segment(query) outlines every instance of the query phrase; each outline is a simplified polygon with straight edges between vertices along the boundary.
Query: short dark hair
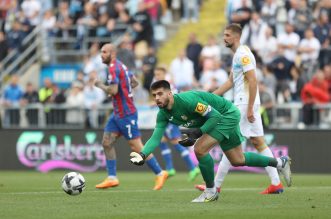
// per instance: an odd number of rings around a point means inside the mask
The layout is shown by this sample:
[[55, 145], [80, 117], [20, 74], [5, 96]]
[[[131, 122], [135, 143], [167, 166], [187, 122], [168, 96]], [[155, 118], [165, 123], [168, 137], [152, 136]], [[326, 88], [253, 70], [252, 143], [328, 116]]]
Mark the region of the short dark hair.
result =
[[164, 80], [161, 80], [157, 81], [151, 84], [153, 85], [150, 86], [150, 90], [152, 91], [157, 89], [162, 88], [169, 90], [171, 90], [170, 83], [168, 81]]
[[242, 28], [240, 24], [236, 23], [232, 23], [228, 25], [227, 25], [225, 29], [227, 30], [231, 30], [231, 31], [240, 35], [241, 37], [242, 32]]

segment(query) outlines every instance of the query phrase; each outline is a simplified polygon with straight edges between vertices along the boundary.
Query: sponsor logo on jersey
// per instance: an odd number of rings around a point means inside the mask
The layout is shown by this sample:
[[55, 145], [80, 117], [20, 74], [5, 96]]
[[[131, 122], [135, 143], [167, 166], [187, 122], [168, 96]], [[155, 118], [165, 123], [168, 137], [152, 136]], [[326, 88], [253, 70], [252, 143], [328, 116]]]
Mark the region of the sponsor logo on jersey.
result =
[[207, 115], [211, 110], [211, 107], [201, 103], [198, 103], [195, 109], [195, 113], [196, 112], [202, 115], [203, 116]]
[[183, 120], [187, 120], [188, 119], [186, 115], [182, 115], [181, 117]]
[[245, 56], [241, 58], [241, 61], [242, 65], [247, 65], [251, 63], [250, 58], [247, 56]]

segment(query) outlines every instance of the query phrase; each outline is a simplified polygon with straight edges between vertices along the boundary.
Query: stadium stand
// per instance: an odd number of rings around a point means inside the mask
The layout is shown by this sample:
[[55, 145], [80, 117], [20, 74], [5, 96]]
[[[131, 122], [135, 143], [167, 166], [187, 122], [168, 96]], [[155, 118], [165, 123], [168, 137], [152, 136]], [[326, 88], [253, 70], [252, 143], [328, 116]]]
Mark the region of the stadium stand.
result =
[[[181, 67], [181, 57], [185, 57], [185, 74], [194, 76], [188, 88], [211, 91], [224, 82], [231, 63], [231, 53], [222, 43], [222, 30], [227, 23], [240, 23], [243, 28], [242, 42], [250, 47], [256, 56], [263, 109], [263, 120], [266, 128], [331, 128], [331, 106], [330, 102], [331, 88], [331, 3], [327, 0], [266, 0], [262, 1], [250, 0], [230, 0], [220, 3], [214, 0], [199, 1], [163, 0], [83, 0], [0, 0], [0, 72], [1, 118], [3, 128], [32, 127], [96, 128], [101, 126], [111, 109], [111, 104], [101, 93], [90, 85], [94, 77], [105, 78], [106, 70], [100, 59], [99, 50], [103, 44], [110, 41], [119, 46], [119, 57], [142, 82], [135, 92], [135, 99], [138, 104], [147, 105], [149, 100], [148, 88], [153, 79], [153, 71], [156, 66], [165, 65], [169, 71], [170, 78], [181, 85], [183, 74], [177, 70]], [[47, 67], [58, 66], [72, 66], [56, 78], [43, 76]], [[81, 115], [76, 120], [69, 114]], [[225, 95], [231, 99], [231, 91]], [[61, 80], [72, 83], [61, 84]]]

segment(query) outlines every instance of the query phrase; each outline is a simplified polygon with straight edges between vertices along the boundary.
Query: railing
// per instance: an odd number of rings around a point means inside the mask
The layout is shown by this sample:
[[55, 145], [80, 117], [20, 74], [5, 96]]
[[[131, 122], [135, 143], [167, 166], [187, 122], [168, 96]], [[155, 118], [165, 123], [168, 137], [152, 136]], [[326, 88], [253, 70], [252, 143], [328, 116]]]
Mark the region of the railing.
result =
[[[85, 33], [80, 40], [76, 33], [76, 36], [60, 37], [56, 37], [54, 36], [46, 38], [51, 49], [48, 49], [51, 63], [57, 63], [59, 62], [64, 63], [68, 62], [69, 63], [73, 63], [77, 62], [81, 63], [83, 61], [82, 57], [88, 55], [90, 44], [94, 42], [103, 43], [107, 43], [111, 42], [116, 45], [120, 45], [119, 44], [122, 39], [122, 37], [125, 33], [129, 33], [133, 30], [130, 26], [126, 25], [117, 25], [109, 37], [92, 37], [88, 35], [89, 29], [86, 29]], [[69, 30], [72, 32], [77, 32], [78, 26], [72, 26]]]
[[29, 67], [41, 57], [40, 47], [42, 42], [40, 33], [41, 31], [41, 25], [36, 26], [28, 36], [26, 36], [22, 42], [22, 48], [25, 48], [23, 52], [16, 50], [11, 51], [7, 56], [1, 63], [1, 67], [4, 69], [0, 71], [0, 89], [2, 85], [6, 76], [14, 73], [20, 75], [26, 72]]
[[91, 128], [95, 128], [102, 127], [106, 121], [106, 119], [113, 109], [112, 104], [106, 104], [98, 106], [98, 108], [92, 110], [82, 107], [73, 107], [66, 104], [44, 104], [39, 103], [35, 104], [30, 104], [25, 106], [5, 107], [1, 107], [0, 112], [2, 124], [2, 127], [7, 129], [12, 128], [72, 128], [76, 129], [85, 128], [87, 123], [88, 123]]
[[[113, 108], [112, 104], [105, 104], [98, 106], [98, 108], [94, 110], [90, 110], [83, 107], [71, 107], [65, 104], [33, 104], [22, 107], [1, 107], [0, 110], [3, 129], [4, 128], [68, 128], [77, 129], [86, 128], [86, 123], [88, 122], [90, 128], [102, 128]], [[303, 125], [302, 111], [303, 105], [302, 103], [288, 103], [284, 104], [278, 105], [272, 110], [273, 121], [268, 128], [277, 129], [296, 129], [300, 128], [311, 129], [331, 129], [331, 104], [316, 105], [313, 107], [315, 123], [308, 126]], [[140, 128], [145, 129], [154, 129], [155, 123], [157, 108], [151, 109], [150, 106], [138, 106], [138, 112], [139, 116]]]

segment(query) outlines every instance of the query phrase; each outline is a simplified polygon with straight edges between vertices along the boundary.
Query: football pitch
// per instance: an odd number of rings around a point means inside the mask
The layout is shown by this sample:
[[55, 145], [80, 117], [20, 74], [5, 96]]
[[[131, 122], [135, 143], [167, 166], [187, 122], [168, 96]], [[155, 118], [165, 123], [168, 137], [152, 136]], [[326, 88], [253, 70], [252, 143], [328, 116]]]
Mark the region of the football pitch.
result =
[[331, 218], [331, 175], [313, 175], [293, 174], [293, 187], [287, 188], [282, 195], [260, 195], [259, 192], [265, 188], [269, 182], [266, 174], [230, 173], [226, 179], [219, 200], [211, 203], [189, 203], [202, 193], [194, 189], [194, 184], [202, 182], [201, 176], [194, 182], [187, 182], [187, 173], [179, 173], [168, 180], [164, 188], [160, 191], [153, 191], [154, 177], [150, 172], [119, 172], [120, 186], [115, 188], [100, 190], [95, 189], [94, 185], [104, 179], [105, 171], [93, 173], [82, 173], [86, 181], [86, 188], [80, 196], [69, 196], [61, 190], [60, 182], [66, 171], [56, 171], [45, 174], [29, 171], [1, 171], [0, 176], [0, 219], [29, 218], [45, 218], [49, 219], [56, 218], [88, 218], [92, 219], [97, 218], [129, 218], [142, 219], [151, 218], [155, 219], [164, 218], [170, 219], [181, 218], [268, 218], [301, 218]]

